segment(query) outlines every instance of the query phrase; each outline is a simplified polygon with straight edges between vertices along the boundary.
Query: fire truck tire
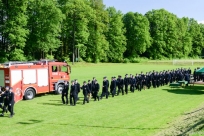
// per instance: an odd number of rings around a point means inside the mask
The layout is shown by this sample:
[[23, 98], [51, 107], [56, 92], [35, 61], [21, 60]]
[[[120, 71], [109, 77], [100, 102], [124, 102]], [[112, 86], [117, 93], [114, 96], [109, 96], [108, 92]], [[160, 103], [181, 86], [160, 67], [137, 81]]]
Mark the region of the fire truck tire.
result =
[[61, 94], [62, 93], [63, 85], [64, 84], [59, 84], [56, 91], [55, 90], [55, 94]]
[[35, 90], [31, 88], [28, 88], [25, 93], [24, 96], [25, 100], [30, 100], [34, 98], [35, 96]]

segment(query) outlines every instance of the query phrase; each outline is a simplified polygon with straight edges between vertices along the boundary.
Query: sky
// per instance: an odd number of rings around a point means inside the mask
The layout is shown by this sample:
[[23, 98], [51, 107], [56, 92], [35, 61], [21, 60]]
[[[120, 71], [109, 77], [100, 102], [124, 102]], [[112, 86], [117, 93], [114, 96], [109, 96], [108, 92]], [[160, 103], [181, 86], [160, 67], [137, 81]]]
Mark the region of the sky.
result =
[[140, 13], [144, 15], [147, 12], [153, 9], [159, 9], [163, 8], [168, 11], [176, 15], [180, 18], [182, 17], [186, 17], [193, 18], [199, 22], [197, 23], [203, 23], [204, 25], [204, 0], [103, 0], [103, 2], [106, 6], [107, 7], [114, 7], [118, 10], [122, 11], [124, 14], [130, 11]]

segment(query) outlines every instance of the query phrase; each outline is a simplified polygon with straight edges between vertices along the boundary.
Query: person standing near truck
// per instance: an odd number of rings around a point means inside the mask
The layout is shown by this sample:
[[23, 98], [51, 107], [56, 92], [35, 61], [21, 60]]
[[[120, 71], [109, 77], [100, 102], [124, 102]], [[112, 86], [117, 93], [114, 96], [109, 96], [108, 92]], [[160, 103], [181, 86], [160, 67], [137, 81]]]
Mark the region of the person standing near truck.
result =
[[15, 103], [14, 98], [13, 88], [11, 88], [9, 89], [8, 98], [9, 98], [8, 103], [8, 110], [10, 113], [10, 118], [12, 118], [15, 113], [14, 114], [13, 108]]
[[[72, 84], [70, 88], [70, 104], [71, 106], [75, 106], [76, 104], [77, 95], [77, 91], [75, 83], [75, 81], [72, 81]], [[73, 99], [73, 104], [72, 102]]]
[[[64, 87], [62, 91], [62, 103], [64, 104], [68, 104], [68, 94], [69, 88], [69, 84], [66, 80], [64, 83]], [[66, 102], [64, 99], [65, 96]]]

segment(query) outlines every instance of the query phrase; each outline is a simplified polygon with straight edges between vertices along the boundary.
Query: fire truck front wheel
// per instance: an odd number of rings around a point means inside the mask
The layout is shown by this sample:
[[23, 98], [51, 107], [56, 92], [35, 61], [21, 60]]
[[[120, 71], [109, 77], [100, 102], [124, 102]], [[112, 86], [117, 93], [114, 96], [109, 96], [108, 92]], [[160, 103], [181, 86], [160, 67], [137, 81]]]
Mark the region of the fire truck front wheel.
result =
[[56, 91], [54, 92], [57, 94], [61, 94], [63, 89], [63, 84], [59, 84]]
[[34, 98], [35, 96], [35, 90], [31, 88], [28, 88], [25, 93], [24, 96], [25, 100], [30, 100]]

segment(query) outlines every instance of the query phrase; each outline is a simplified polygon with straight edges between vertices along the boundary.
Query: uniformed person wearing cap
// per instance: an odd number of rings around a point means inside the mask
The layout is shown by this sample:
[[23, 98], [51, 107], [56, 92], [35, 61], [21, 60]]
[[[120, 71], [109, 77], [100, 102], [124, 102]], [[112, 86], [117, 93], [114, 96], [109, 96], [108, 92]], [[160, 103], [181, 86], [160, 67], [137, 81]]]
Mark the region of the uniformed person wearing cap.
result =
[[14, 102], [14, 97], [13, 88], [10, 88], [9, 91], [9, 95], [8, 93], [9, 98], [8, 105], [8, 110], [10, 113], [10, 118], [13, 117], [14, 113], [13, 109], [15, 101]]
[[94, 88], [93, 93], [94, 91], [93, 96], [95, 102], [97, 98], [99, 102], [99, 98], [98, 93], [100, 89], [100, 86], [98, 82], [97, 81], [96, 79], [94, 83]]
[[[77, 93], [77, 89], [75, 84], [75, 80], [74, 82], [73, 80], [70, 88], [70, 105], [75, 106], [76, 105]], [[72, 101], [73, 99], [73, 103]]]
[[131, 80], [132, 79], [128, 78], [128, 74], [126, 74], [124, 79], [125, 91], [127, 95], [128, 93], [128, 86], [131, 82]]
[[[64, 83], [64, 86], [62, 92], [62, 103], [64, 104], [68, 104], [68, 94], [69, 88], [69, 84], [66, 80]], [[66, 102], [64, 99], [65, 96]]]
[[118, 90], [117, 95], [119, 95], [119, 94], [122, 90], [122, 95], [124, 95], [124, 90], [123, 89], [124, 83], [124, 79], [123, 81], [122, 76], [119, 76], [118, 83]]
[[76, 91], [77, 92], [76, 101], [79, 100], [79, 99], [78, 95], [80, 91], [80, 85], [77, 80], [78, 79], [75, 79]]
[[107, 100], [108, 98], [108, 94], [109, 96], [108, 89], [109, 84], [106, 76], [105, 78], [104, 76], [103, 81], [103, 85], [102, 89], [101, 100], [105, 95], [106, 97]]
[[83, 83], [83, 86], [81, 88], [83, 91], [84, 98], [83, 103], [84, 105], [86, 100], [87, 103], [89, 103], [89, 100], [87, 96], [90, 92], [89, 88], [85, 80]]
[[111, 86], [110, 84], [110, 89], [112, 97], [114, 97], [116, 93], [116, 81], [115, 77], [112, 77]]
[[88, 95], [88, 99], [91, 100], [91, 98], [93, 95], [92, 84], [90, 80], [88, 80], [88, 84], [87, 84], [89, 88], [90, 93]]

